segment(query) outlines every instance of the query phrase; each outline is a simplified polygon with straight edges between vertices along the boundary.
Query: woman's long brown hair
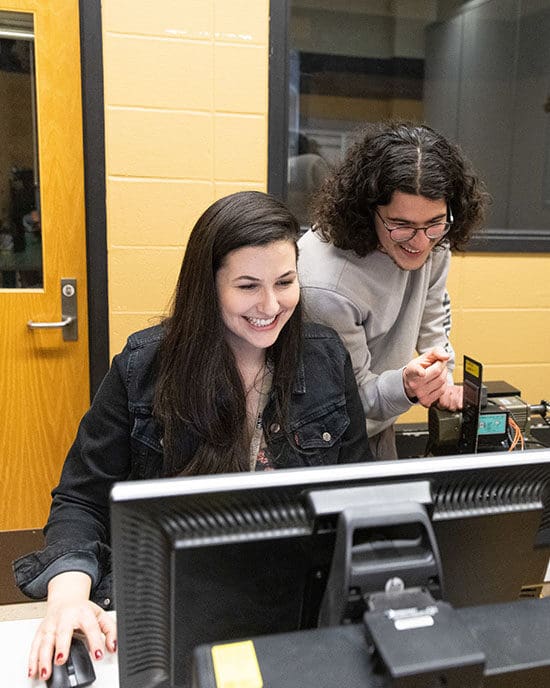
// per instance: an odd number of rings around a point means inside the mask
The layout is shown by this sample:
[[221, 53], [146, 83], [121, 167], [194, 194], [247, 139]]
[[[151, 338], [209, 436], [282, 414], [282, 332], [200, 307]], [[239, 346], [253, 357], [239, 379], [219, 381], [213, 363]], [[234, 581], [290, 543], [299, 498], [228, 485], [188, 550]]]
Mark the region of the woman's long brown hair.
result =
[[[296, 243], [299, 233], [298, 222], [286, 207], [274, 197], [260, 192], [251, 191], [236, 193], [218, 200], [203, 213], [191, 232], [176, 288], [171, 315], [164, 323], [166, 333], [160, 347], [154, 413], [163, 428], [164, 438], [164, 475], [221, 473], [249, 470], [249, 449], [250, 439], [246, 421], [246, 400], [241, 378], [232, 352], [225, 339], [225, 330], [218, 306], [215, 277], [225, 258], [231, 251], [248, 246], [263, 246], [275, 241], [286, 240]], [[299, 359], [302, 330], [301, 308], [299, 304], [267, 354], [274, 371], [272, 392], [275, 396], [277, 422], [284, 427], [297, 364]], [[184, 461], [182, 457], [189, 456], [189, 446], [197, 447], [190, 460]]]

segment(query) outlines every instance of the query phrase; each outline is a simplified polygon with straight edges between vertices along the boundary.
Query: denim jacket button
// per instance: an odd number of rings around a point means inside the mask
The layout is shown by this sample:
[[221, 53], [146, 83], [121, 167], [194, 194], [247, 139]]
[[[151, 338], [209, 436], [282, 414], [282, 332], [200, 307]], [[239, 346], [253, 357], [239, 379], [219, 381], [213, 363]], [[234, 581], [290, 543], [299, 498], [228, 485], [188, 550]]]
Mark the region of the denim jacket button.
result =
[[280, 430], [280, 425], [276, 423], [274, 423], [270, 425], [270, 432], [274, 434], [278, 433]]
[[322, 436], [322, 437], [325, 442], [329, 442], [331, 439], [331, 434], [328, 432], [324, 432]]

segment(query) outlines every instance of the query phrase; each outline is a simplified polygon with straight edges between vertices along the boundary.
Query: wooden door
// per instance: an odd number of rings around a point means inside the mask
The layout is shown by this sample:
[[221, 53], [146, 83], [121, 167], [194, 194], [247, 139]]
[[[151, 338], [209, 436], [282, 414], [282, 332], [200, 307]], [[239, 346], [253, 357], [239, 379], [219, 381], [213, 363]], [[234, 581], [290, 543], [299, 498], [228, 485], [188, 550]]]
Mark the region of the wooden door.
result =
[[[37, 178], [36, 208], [25, 216], [24, 229], [16, 212], [20, 199], [20, 182], [11, 170], [0, 170], [0, 174], [10, 173], [11, 196], [4, 205], [12, 215], [9, 224], [16, 241], [23, 239], [24, 249], [16, 251], [5, 230], [0, 258], [2, 285], [0, 289], [0, 531], [41, 527], [47, 518], [51, 489], [57, 482], [65, 454], [73, 438], [80, 418], [89, 404], [85, 233], [78, 0], [0, 0], [0, 16], [9, 27], [11, 16], [30, 21], [34, 35], [30, 68], [35, 84], [31, 99], [34, 103], [35, 159]], [[77, 341], [65, 341], [62, 328], [30, 329], [27, 322], [61, 322], [61, 282], [63, 278], [76, 279]], [[2, 44], [4, 60], [8, 51], [8, 70], [26, 60], [16, 53], [12, 40], [18, 33], [5, 30]], [[20, 134], [12, 116], [12, 141]], [[32, 266], [20, 264], [27, 258], [36, 262]], [[7, 90], [1, 107], [6, 111]]]

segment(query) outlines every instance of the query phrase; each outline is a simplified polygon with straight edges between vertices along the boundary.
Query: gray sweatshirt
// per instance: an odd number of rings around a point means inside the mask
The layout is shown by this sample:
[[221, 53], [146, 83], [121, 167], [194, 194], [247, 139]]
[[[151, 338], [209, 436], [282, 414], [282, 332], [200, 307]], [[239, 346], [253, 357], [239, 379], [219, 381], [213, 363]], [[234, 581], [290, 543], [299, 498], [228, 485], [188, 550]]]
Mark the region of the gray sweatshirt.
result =
[[350, 353], [367, 421], [368, 435], [373, 436], [394, 423], [398, 416], [409, 409], [412, 404], [404, 390], [402, 374], [403, 367], [415, 356], [415, 351], [420, 354], [434, 346], [442, 346], [450, 355], [448, 370], [454, 369], [454, 353], [449, 340], [450, 322], [450, 303], [446, 288], [446, 282], [450, 261], [450, 250], [434, 249], [421, 269], [409, 271], [399, 268], [388, 255], [377, 250], [361, 258], [352, 251], [344, 251], [322, 241], [318, 234], [310, 230], [300, 239], [298, 268], [302, 297], [306, 318], [329, 325], [337, 331]]

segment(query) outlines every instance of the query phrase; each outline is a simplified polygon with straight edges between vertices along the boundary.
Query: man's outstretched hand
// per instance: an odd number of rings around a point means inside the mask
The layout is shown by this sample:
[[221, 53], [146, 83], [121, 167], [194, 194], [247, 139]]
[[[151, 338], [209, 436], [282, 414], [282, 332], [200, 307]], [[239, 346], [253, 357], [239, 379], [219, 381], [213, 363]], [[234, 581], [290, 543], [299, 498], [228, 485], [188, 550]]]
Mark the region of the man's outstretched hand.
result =
[[[447, 362], [450, 356], [442, 347], [434, 347], [409, 362], [403, 369], [403, 381], [405, 392], [411, 401], [415, 401], [428, 408], [443, 398], [444, 403], [456, 404], [456, 393], [449, 391], [456, 386], [448, 384]], [[441, 406], [451, 410], [450, 406]]]

